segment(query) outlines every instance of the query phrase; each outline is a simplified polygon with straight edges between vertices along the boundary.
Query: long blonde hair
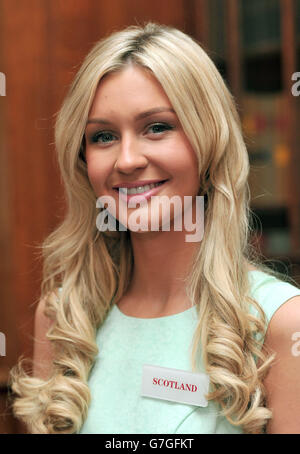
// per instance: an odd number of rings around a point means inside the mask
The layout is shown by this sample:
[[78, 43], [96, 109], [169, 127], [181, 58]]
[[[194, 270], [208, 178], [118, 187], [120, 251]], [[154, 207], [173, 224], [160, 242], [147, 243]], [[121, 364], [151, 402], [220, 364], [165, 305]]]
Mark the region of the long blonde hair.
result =
[[[11, 384], [14, 414], [24, 422], [31, 433], [78, 433], [86, 417], [90, 401], [88, 378], [98, 352], [96, 334], [114, 301], [118, 301], [126, 290], [132, 275], [133, 257], [129, 231], [101, 232], [96, 228], [96, 197], [88, 178], [84, 154], [84, 133], [89, 111], [99, 82], [104, 75], [120, 70], [130, 63], [142, 66], [153, 73], [164, 89], [197, 156], [199, 164], [199, 193], [206, 196], [205, 221], [205, 233], [186, 283], [188, 296], [199, 312], [199, 322], [195, 332], [192, 367], [196, 372], [200, 355], [211, 382], [212, 390], [208, 398], [217, 400], [231, 424], [242, 426], [245, 432], [260, 433], [272, 414], [265, 406], [265, 393], [262, 381], [272, 361], [262, 346], [262, 340], [266, 325], [265, 315], [257, 302], [249, 296], [248, 263], [254, 264], [262, 270], [268, 270], [256, 261], [249, 243], [249, 191], [248, 184], [249, 162], [234, 101], [213, 62], [196, 41], [177, 29], [149, 22], [143, 26], [130, 26], [97, 42], [86, 57], [71, 86], [56, 119], [55, 138], [59, 164], [66, 191], [67, 212], [64, 220], [43, 243], [44, 270], [41, 297], [46, 299], [46, 313], [54, 322], [47, 335], [56, 353], [51, 375], [46, 379], [30, 376], [23, 367], [23, 358], [11, 371]], [[259, 316], [249, 315], [250, 304], [257, 309]], [[59, 298], [52, 298], [59, 286], [62, 290]]]

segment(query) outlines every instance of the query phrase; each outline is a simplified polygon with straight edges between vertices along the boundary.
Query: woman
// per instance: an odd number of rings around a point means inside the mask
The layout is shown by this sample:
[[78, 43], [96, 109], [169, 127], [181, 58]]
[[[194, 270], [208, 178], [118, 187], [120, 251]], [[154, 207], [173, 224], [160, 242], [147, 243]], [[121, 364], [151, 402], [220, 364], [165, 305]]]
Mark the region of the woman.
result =
[[[12, 389], [15, 396], [13, 407], [15, 415], [24, 421], [32, 433], [250, 433], [299, 431], [299, 361], [291, 353], [291, 334], [300, 329], [300, 290], [259, 263], [249, 245], [248, 156], [233, 100], [213, 63], [197, 42], [177, 29], [148, 22], [144, 27], [132, 26], [97, 43], [85, 59], [58, 114], [56, 126], [56, 144], [61, 172], [66, 188], [68, 211], [63, 222], [44, 242], [44, 275], [41, 300], [36, 310], [33, 376], [27, 375], [20, 362], [11, 372]], [[154, 201], [149, 195], [163, 199], [178, 196], [183, 203], [190, 196], [186, 212], [197, 218], [198, 200], [204, 200], [204, 232], [200, 241], [186, 240], [188, 228], [174, 229], [175, 221], [185, 216], [183, 209], [171, 208], [169, 230], [164, 229], [169, 220], [164, 211], [154, 211]], [[105, 196], [115, 203], [115, 211], [108, 209], [109, 221], [116, 220], [117, 229], [105, 229], [97, 217], [99, 213], [97, 199]], [[146, 229], [134, 229], [129, 222], [137, 213], [145, 220], [149, 214], [158, 222], [158, 230], [146, 221]], [[133, 187], [138, 187], [146, 202], [136, 206], [129, 205], [135, 197]], [[150, 376], [151, 391], [146, 391], [144, 386]], [[276, 352], [278, 361], [273, 364], [274, 356], [268, 350]]]

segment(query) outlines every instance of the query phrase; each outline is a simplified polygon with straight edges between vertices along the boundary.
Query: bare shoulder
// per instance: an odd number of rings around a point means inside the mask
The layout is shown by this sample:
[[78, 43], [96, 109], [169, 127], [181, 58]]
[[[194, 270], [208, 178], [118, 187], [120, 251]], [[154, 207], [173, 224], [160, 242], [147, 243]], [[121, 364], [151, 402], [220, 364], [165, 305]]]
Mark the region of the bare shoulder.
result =
[[300, 295], [291, 298], [284, 303], [275, 313], [271, 319], [268, 327], [265, 339], [265, 343], [268, 348], [276, 353], [276, 358], [267, 376], [264, 381], [267, 395], [267, 405], [273, 412], [273, 417], [267, 427], [267, 433], [295, 433], [300, 434], [300, 382], [299, 378], [300, 374]]
[[46, 306], [48, 298], [57, 298], [56, 292], [54, 292], [47, 297], [41, 298], [37, 306], [35, 311], [34, 322], [34, 336], [33, 357], [34, 365], [33, 372], [33, 376], [45, 379], [49, 376], [51, 369], [52, 363], [54, 358], [54, 354], [52, 346], [50, 340], [46, 337], [48, 332], [53, 324], [53, 320], [48, 316], [46, 310]]
[[295, 330], [298, 331], [300, 330], [300, 293], [299, 295], [292, 297], [286, 301], [283, 305], [279, 307], [271, 319], [267, 331], [266, 340], [273, 343], [282, 340], [288, 339]]

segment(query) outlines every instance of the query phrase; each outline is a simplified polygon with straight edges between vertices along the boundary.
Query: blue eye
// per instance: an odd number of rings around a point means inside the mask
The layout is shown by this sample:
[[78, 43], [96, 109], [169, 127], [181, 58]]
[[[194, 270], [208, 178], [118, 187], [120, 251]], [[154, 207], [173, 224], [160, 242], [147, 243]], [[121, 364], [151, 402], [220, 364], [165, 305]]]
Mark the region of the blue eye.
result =
[[[97, 144], [104, 145], [109, 144], [118, 139], [117, 138], [117, 137], [111, 133], [107, 131], [98, 131], [90, 137], [90, 142], [93, 144]], [[165, 132], [169, 130], [173, 130], [175, 128], [174, 127], [166, 123], [154, 123], [156, 124], [149, 125], [147, 128], [146, 132], [153, 135], [158, 136]]]
[[[94, 143], [99, 143], [99, 141], [102, 143], [109, 143], [111, 137], [114, 137], [111, 133], [107, 132], [99, 132], [97, 133], [91, 137], [91, 142]], [[103, 139], [104, 140], [99, 140], [99, 139]]]
[[154, 133], [159, 133], [166, 132], [164, 131], [175, 129], [172, 126], [166, 123], [156, 123], [158, 124], [154, 124], [149, 127], [149, 131], [152, 128]]

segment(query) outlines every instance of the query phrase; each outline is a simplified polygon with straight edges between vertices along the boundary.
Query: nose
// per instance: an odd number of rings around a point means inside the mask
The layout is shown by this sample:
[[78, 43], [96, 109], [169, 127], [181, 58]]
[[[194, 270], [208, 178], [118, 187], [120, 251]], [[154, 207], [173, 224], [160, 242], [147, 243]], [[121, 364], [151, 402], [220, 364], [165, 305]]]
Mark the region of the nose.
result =
[[143, 168], [148, 164], [148, 160], [143, 152], [141, 144], [138, 139], [131, 136], [126, 136], [128, 137], [123, 137], [120, 143], [117, 158], [114, 167], [117, 170], [122, 173], [130, 173], [139, 168]]

